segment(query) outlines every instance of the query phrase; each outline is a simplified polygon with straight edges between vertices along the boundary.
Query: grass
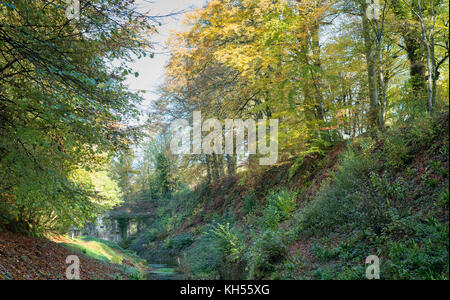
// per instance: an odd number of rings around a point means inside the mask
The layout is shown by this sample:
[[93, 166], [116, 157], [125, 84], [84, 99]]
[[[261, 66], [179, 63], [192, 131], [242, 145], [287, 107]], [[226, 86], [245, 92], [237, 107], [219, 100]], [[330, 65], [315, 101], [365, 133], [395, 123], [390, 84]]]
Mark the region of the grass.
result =
[[99, 239], [94, 240], [91, 238], [80, 238], [72, 239], [74, 240], [69, 239], [63, 244], [70, 249], [78, 251], [83, 253], [91, 257], [105, 262], [117, 264], [122, 264], [123, 260], [127, 258], [119, 249], [121, 248], [117, 244], [113, 246], [111, 242], [99, 240]]
[[131, 251], [122, 249], [117, 243], [92, 237], [81, 237], [73, 239], [67, 237], [57, 236], [50, 238], [54, 241], [61, 244], [67, 248], [84, 254], [92, 258], [108, 263], [123, 265], [125, 273], [130, 274], [130, 278], [142, 278], [142, 273], [149, 270], [146, 264], [146, 261], [140, 258]]

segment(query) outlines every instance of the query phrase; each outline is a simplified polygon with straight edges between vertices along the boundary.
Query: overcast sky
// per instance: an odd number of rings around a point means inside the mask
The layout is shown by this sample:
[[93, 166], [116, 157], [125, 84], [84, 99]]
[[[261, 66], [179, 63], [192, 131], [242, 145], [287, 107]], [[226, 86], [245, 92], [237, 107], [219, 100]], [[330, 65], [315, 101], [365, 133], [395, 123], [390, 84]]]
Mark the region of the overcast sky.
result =
[[[155, 91], [164, 81], [165, 72], [164, 68], [170, 56], [168, 49], [164, 47], [172, 31], [178, 31], [182, 30], [182, 22], [184, 18], [184, 13], [174, 17], [170, 17], [163, 19], [162, 26], [158, 28], [158, 33], [152, 36], [151, 40], [157, 43], [155, 51], [156, 51], [155, 57], [152, 59], [148, 57], [140, 59], [129, 65], [141, 75], [137, 78], [130, 76], [127, 81], [130, 90], [146, 90], [145, 100], [142, 106], [143, 112], [147, 111], [149, 104], [157, 98]], [[172, 13], [184, 11], [191, 11], [196, 8], [201, 8], [208, 0], [154, 0], [150, 1], [146, 0], [137, 0], [138, 6], [140, 11], [148, 11], [150, 8], [150, 15], [166, 15]]]

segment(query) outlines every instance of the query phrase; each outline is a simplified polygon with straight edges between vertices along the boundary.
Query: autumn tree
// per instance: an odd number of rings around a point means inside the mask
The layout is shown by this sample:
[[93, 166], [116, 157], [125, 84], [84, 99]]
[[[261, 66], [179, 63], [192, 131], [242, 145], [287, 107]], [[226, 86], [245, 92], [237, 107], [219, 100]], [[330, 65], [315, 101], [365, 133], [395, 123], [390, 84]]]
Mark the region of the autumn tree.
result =
[[[37, 0], [28, 1], [6, 0], [0, 2], [0, 172], [2, 179], [0, 186], [0, 214], [8, 223], [32, 230], [42, 227], [39, 221], [30, 216], [30, 212], [54, 216], [63, 227], [75, 223], [82, 223], [90, 219], [98, 212], [100, 207], [93, 200], [96, 190], [74, 179], [77, 170], [94, 170], [103, 165], [109, 160], [108, 154], [128, 147], [137, 132], [126, 126], [127, 120], [137, 115], [136, 105], [140, 100], [140, 96], [127, 90], [122, 82], [130, 71], [125, 64], [134, 55], [146, 55], [150, 50], [150, 43], [142, 36], [152, 32], [156, 20], [135, 11], [133, 0], [107, 0], [81, 1], [81, 14], [79, 20], [66, 18], [66, 0], [51, 1]], [[113, 60], [122, 62], [119, 66], [111, 64]]]

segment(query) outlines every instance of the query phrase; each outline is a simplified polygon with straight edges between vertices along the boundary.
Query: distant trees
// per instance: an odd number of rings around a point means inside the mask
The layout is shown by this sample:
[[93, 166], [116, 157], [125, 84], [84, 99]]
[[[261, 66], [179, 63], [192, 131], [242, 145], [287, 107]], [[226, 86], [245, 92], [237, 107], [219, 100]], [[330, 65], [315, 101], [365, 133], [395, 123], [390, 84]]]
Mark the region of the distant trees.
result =
[[[428, 96], [427, 107], [430, 115], [432, 115], [434, 106], [436, 101], [436, 84], [438, 76], [438, 65], [436, 60], [435, 47], [435, 35], [438, 19], [438, 15], [440, 15], [442, 9], [446, 9], [447, 13], [448, 13], [448, 2], [446, 8], [442, 0], [428, 0], [430, 1], [417, 0], [410, 3], [407, 0], [402, 1], [406, 4], [412, 13], [418, 20], [420, 24], [422, 38], [421, 43], [425, 50], [426, 55], [427, 85], [427, 92]], [[425, 11], [428, 11], [428, 17], [425, 16]], [[444, 59], [444, 60], [448, 57], [448, 50]], [[447, 28], [448, 26], [448, 15], [447, 16]]]
[[120, 188], [123, 194], [124, 201], [131, 200], [134, 195], [133, 181], [133, 177], [137, 172], [134, 168], [133, 163], [136, 157], [131, 149], [126, 149], [126, 150], [116, 154], [114, 159], [111, 164], [111, 169], [113, 178], [117, 181]]
[[181, 161], [171, 154], [169, 148], [170, 143], [169, 136], [162, 133], [152, 137], [148, 137], [140, 146], [139, 152], [140, 152], [139, 158], [135, 160], [135, 167], [133, 183], [133, 188], [135, 192], [134, 199], [139, 198], [143, 200], [156, 200], [154, 199], [169, 197], [174, 190], [178, 187], [180, 180], [184, 175], [181, 169]]
[[[190, 119], [194, 111], [201, 110], [204, 118], [214, 117], [219, 119], [280, 118], [280, 146], [282, 159], [303, 153], [325, 149], [335, 142], [370, 131], [383, 130], [395, 122], [427, 111], [431, 114], [435, 105], [445, 106], [448, 101], [448, 75], [438, 71], [438, 67], [448, 71], [448, 0], [394, 0], [290, 1], [249, 0], [227, 1], [212, 0], [207, 6], [188, 15], [186, 21], [191, 26], [187, 31], [174, 34], [170, 44], [173, 54], [167, 68], [167, 80], [160, 99], [156, 104], [153, 119], [164, 116], [160, 119], [167, 123], [176, 118]], [[204, 174], [210, 182], [235, 171], [236, 157], [197, 155], [183, 158], [190, 161], [186, 166], [201, 165]]]
[[[442, 0], [393, 0], [394, 8], [394, 12], [397, 18], [401, 20], [401, 31], [404, 42], [404, 47], [407, 53], [410, 64], [410, 75], [413, 91], [419, 95], [427, 95], [427, 110], [431, 115], [436, 104], [437, 86], [437, 82], [440, 77], [439, 69], [443, 64], [448, 63], [448, 24], [449, 20], [448, 13], [448, 1]], [[438, 55], [436, 52], [437, 47], [441, 48]]]

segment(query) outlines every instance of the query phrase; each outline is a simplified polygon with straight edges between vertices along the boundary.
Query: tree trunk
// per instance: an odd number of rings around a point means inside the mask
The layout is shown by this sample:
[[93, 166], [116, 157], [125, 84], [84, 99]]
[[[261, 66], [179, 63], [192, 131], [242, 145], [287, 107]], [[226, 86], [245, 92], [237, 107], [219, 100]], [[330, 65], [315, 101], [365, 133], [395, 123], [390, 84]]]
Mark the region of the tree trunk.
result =
[[422, 54], [421, 53], [422, 50], [416, 38], [418, 36], [414, 31], [404, 34], [404, 37], [407, 55], [410, 63], [410, 77], [412, 88], [415, 94], [420, 96], [424, 94], [426, 84], [425, 83], [425, 66]]
[[222, 155], [217, 155], [216, 157], [218, 162], [219, 178], [223, 178], [225, 177], [224, 162], [224, 156]]
[[[421, 24], [423, 41], [425, 45], [426, 50], [427, 72], [428, 72], [427, 77], [427, 85], [428, 99], [427, 103], [429, 115], [433, 115], [433, 81], [434, 71], [432, 65], [430, 40], [427, 36], [427, 31], [425, 23], [423, 16], [422, 8], [420, 0], [418, 0], [419, 19]], [[433, 36], [433, 27], [430, 32], [430, 36]], [[432, 9], [433, 11], [433, 6]]]
[[[411, 25], [411, 16], [405, 13], [405, 6], [402, 0], [392, 0], [393, 11], [397, 19], [403, 22], [398, 24], [401, 26], [402, 35], [404, 42], [406, 51], [410, 66], [410, 80], [413, 92], [413, 95], [417, 96], [420, 99], [422, 99], [426, 89], [425, 68], [424, 56], [425, 50], [420, 41], [421, 37], [420, 30], [415, 26]], [[413, 13], [413, 19], [415, 17]]]
[[362, 25], [364, 44], [366, 61], [367, 63], [368, 80], [369, 92], [370, 103], [369, 116], [369, 124], [370, 128], [377, 128], [379, 125], [379, 118], [378, 114], [379, 109], [378, 96], [377, 80], [376, 67], [376, 57], [374, 53], [373, 45], [373, 41], [370, 36], [370, 26], [366, 14], [367, 5], [364, 0], [361, 5], [361, 9]]
[[432, 36], [431, 41], [431, 50], [432, 70], [432, 79], [433, 83], [432, 90], [433, 91], [432, 98], [432, 106], [434, 109], [436, 102], [437, 81], [438, 79], [438, 70], [435, 55], [435, 46], [434, 36]]
[[236, 159], [234, 155], [228, 155], [226, 156], [227, 160], [227, 167], [228, 175], [230, 176], [234, 176], [236, 171]]
[[386, 96], [386, 87], [384, 75], [383, 60], [383, 50], [382, 46], [383, 42], [383, 26], [380, 27], [380, 25], [378, 21], [376, 21], [377, 35], [377, 46], [378, 56], [380, 85], [381, 91], [381, 110], [379, 116], [379, 128], [382, 130], [386, 129], [385, 128], [385, 121], [386, 105], [387, 101]]
[[212, 178], [215, 184], [216, 183], [217, 183], [219, 179], [219, 167], [218, 163], [217, 156], [214, 152], [211, 156], [212, 162]]
[[212, 177], [211, 162], [209, 154], [208, 156], [207, 154], [205, 158], [207, 169], [207, 179], [208, 183], [211, 183], [212, 181]]

